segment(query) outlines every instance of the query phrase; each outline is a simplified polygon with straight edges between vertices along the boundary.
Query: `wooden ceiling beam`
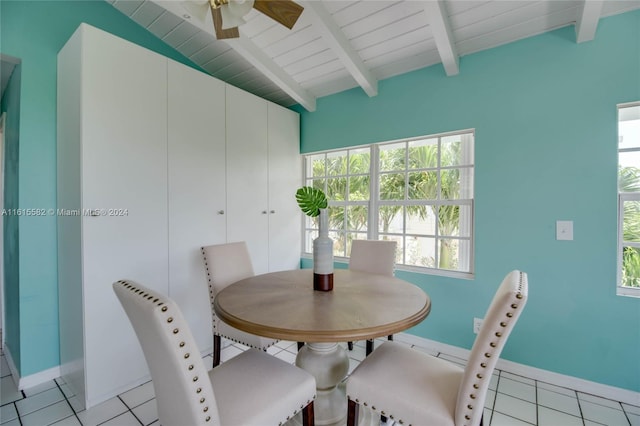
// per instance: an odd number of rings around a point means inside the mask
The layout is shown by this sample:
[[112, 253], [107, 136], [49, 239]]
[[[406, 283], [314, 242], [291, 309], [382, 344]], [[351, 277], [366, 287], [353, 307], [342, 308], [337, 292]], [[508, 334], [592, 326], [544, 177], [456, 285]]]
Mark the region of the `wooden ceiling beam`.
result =
[[576, 42], [581, 43], [587, 41], [593, 40], [594, 38], [604, 2], [603, 0], [583, 0], [582, 4], [579, 10], [575, 26], [576, 34]]
[[313, 12], [314, 27], [320, 34], [356, 81], [370, 97], [376, 96], [378, 92], [378, 81], [372, 74], [362, 59], [353, 47], [345, 35], [335, 22], [330, 14], [323, 5], [321, 1], [299, 1], [300, 4], [304, 6], [307, 11]]
[[449, 21], [444, 2], [443, 0], [428, 0], [423, 2], [424, 10], [436, 44], [436, 46], [446, 73], [449, 76], [457, 75], [459, 72], [459, 57], [457, 53], [451, 30]]

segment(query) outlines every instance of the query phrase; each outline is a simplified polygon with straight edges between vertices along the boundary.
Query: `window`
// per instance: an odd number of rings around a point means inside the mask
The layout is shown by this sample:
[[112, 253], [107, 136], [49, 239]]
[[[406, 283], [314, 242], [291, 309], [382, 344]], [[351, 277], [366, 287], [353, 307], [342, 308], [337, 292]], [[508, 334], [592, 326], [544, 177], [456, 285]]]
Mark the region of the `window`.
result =
[[[381, 239], [394, 240], [398, 242], [397, 265], [409, 269], [440, 271], [448, 275], [468, 275], [473, 273], [473, 258], [474, 131], [459, 132], [376, 144], [363, 147], [305, 155], [305, 184], [324, 190], [329, 200], [330, 237], [334, 239], [334, 256], [349, 257], [351, 241], [355, 239]], [[316, 219], [305, 217], [305, 252], [312, 252], [312, 240], [318, 235]]]
[[618, 112], [618, 228], [618, 269], [617, 294], [640, 297], [640, 103], [619, 105]]

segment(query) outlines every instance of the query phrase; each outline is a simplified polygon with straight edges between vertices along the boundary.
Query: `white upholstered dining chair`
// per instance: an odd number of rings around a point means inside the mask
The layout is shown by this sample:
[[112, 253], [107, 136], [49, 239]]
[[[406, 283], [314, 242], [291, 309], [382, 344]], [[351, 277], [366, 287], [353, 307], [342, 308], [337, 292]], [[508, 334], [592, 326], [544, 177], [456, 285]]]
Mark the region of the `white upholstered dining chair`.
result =
[[165, 426], [210, 425], [248, 426], [281, 425], [302, 410], [303, 424], [308, 426], [314, 424], [313, 408], [316, 390], [313, 376], [301, 369], [261, 351], [247, 350], [216, 368], [207, 371], [188, 325], [176, 303], [167, 297], [132, 281], [121, 280], [114, 283], [113, 288], [133, 327], [140, 343], [152, 377], [160, 424]]
[[205, 246], [201, 248], [204, 260], [209, 290], [213, 328], [213, 368], [220, 364], [221, 341], [222, 337], [247, 346], [265, 351], [269, 347], [278, 342], [278, 340], [258, 336], [237, 329], [225, 323], [215, 313], [213, 305], [216, 294], [234, 282], [253, 276], [254, 272], [246, 242], [233, 242], [222, 244]]
[[[395, 267], [396, 249], [397, 245], [396, 241], [384, 240], [353, 240], [351, 244], [351, 250], [349, 262], [349, 269], [389, 276], [393, 276]], [[366, 340], [366, 355], [368, 356], [373, 351], [374, 343], [372, 339]], [[353, 342], [348, 342], [348, 349], [353, 350]], [[393, 340], [393, 336], [389, 335], [387, 340]]]
[[505, 278], [495, 294], [473, 346], [466, 367], [461, 367], [446, 360], [434, 357], [395, 342], [385, 342], [360, 364], [348, 378], [346, 389], [348, 400], [348, 426], [357, 424], [359, 406], [362, 405], [402, 425], [475, 426], [482, 423], [484, 404], [490, 380], [504, 345], [526, 303], [528, 295], [528, 279], [525, 273], [513, 270]]

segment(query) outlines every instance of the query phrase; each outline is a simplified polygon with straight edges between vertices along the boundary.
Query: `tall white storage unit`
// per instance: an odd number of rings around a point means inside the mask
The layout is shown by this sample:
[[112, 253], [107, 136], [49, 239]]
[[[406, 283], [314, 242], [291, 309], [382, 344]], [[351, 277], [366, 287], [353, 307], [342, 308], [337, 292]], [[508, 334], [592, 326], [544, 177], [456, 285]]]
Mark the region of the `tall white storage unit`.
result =
[[168, 209], [169, 295], [178, 303], [190, 325], [199, 348], [206, 351], [212, 348], [212, 326], [210, 318], [210, 305], [205, 271], [200, 246], [226, 242], [226, 166], [225, 149], [225, 83], [176, 62], [168, 60]]
[[[300, 211], [295, 200], [295, 193], [301, 182], [301, 164], [298, 144], [292, 144], [291, 140], [299, 141], [299, 117], [297, 113], [274, 104], [256, 96], [231, 86], [227, 86], [226, 100], [227, 108], [227, 207], [229, 214], [227, 220], [229, 241], [246, 241], [248, 246], [256, 274], [298, 268], [301, 249], [301, 240], [298, 222]], [[247, 125], [247, 118], [251, 118], [251, 126]]]
[[83, 24], [59, 53], [58, 78], [58, 225], [61, 374], [89, 407], [139, 383], [149, 374], [135, 335], [112, 290], [112, 283], [121, 278], [133, 279], [164, 293], [168, 293], [167, 214], [167, 133], [165, 124], [167, 115], [166, 60], [159, 56]]
[[301, 242], [299, 222], [301, 214], [295, 202], [295, 190], [301, 183], [298, 114], [238, 89], [195, 70], [83, 23], [58, 55], [58, 253], [61, 371], [81, 402], [90, 407], [150, 379], [146, 363], [134, 333], [110, 285], [118, 279], [131, 279], [169, 295], [180, 305], [202, 353], [212, 351], [211, 317], [206, 277], [200, 246], [242, 240], [247, 240], [257, 273], [298, 268]]

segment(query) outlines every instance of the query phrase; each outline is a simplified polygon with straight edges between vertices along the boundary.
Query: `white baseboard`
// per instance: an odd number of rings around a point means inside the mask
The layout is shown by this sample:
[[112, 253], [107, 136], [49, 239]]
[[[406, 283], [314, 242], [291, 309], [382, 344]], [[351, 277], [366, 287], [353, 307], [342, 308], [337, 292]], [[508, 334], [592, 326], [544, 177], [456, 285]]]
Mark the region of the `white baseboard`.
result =
[[19, 390], [27, 389], [57, 378], [61, 376], [61, 371], [59, 366], [54, 367], [25, 377], [20, 377], [18, 371], [12, 358], [10, 350], [6, 346], [3, 352], [11, 373], [12, 379]]
[[[575, 377], [533, 367], [502, 359], [500, 359], [497, 364], [496, 368], [503, 371], [514, 374], [523, 376], [554, 385], [577, 390], [581, 392], [637, 406], [640, 406], [640, 393], [625, 389], [586, 380]], [[408, 334], [404, 333], [400, 333], [393, 336], [395, 340], [455, 356], [464, 359], [468, 359], [471, 350], [469, 350]]]

